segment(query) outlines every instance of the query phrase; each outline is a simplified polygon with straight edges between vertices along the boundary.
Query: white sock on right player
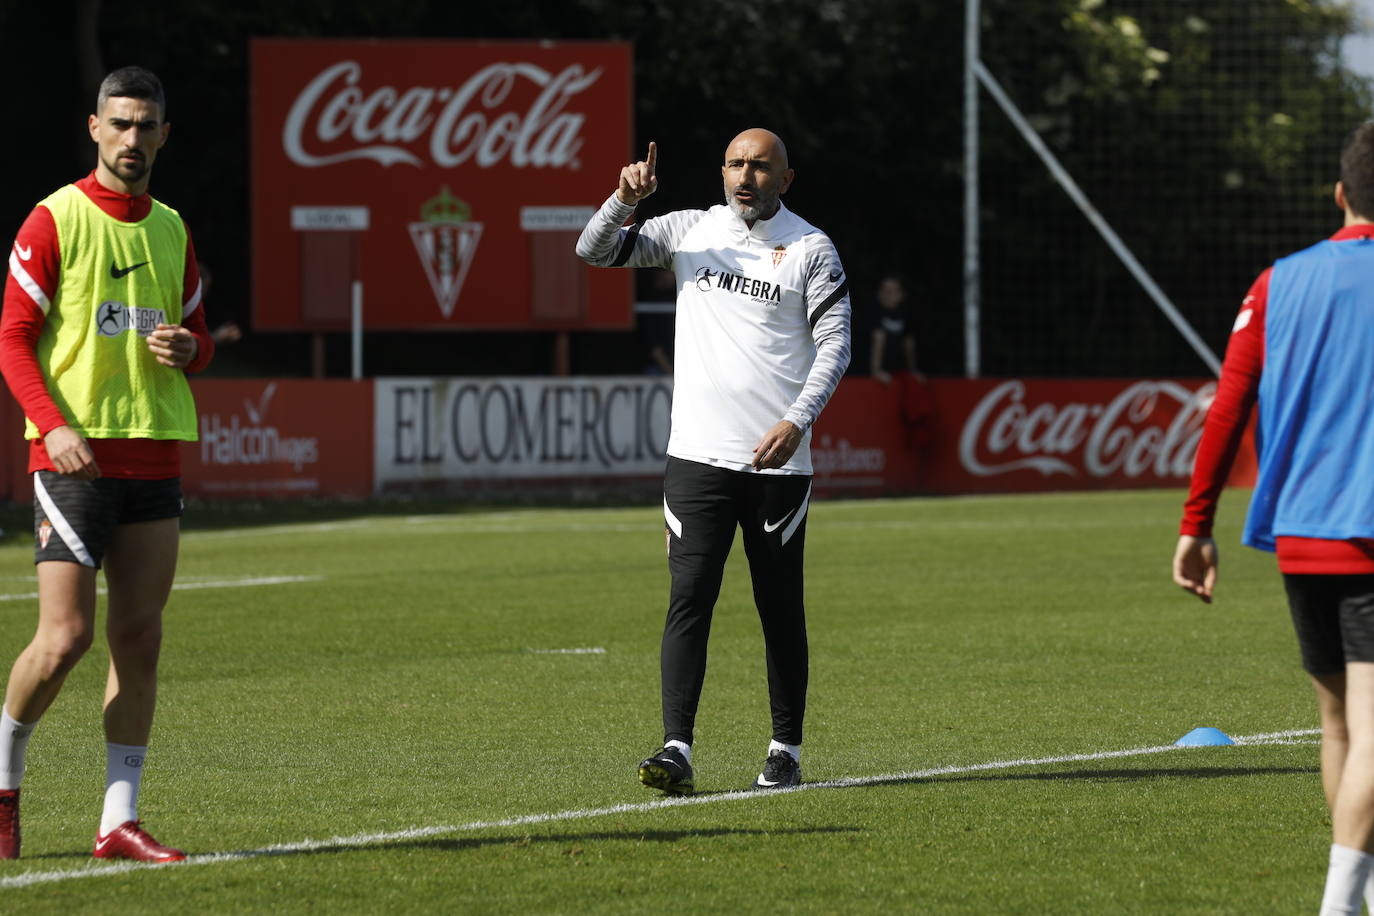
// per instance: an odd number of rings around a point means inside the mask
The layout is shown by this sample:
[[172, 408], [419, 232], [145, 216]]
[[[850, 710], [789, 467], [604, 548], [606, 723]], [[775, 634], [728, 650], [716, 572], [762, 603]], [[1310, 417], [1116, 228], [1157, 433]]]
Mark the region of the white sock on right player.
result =
[[19, 788], [24, 773], [26, 751], [29, 740], [38, 722], [23, 724], [14, 719], [4, 710], [0, 708], [0, 790], [11, 790]]
[[688, 764], [691, 765], [692, 749], [690, 745], [678, 739], [665, 741], [665, 747], [675, 748], [680, 752]]
[[141, 781], [142, 769], [147, 750], [147, 746], [131, 746], [107, 742], [107, 785], [99, 835], [106, 836], [125, 822], [137, 820], [136, 805]]
[[1362, 898], [1374, 861], [1374, 857], [1360, 850], [1333, 843], [1330, 849], [1329, 869], [1319, 916], [1358, 916], [1361, 912]]

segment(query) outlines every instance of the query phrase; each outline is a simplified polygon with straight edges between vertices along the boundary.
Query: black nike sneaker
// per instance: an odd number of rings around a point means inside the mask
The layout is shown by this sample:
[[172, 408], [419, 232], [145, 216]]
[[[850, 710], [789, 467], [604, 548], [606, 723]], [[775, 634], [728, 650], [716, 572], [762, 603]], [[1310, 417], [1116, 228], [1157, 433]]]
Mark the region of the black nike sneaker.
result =
[[780, 789], [798, 786], [802, 783], [799, 762], [787, 750], [777, 749], [770, 752], [762, 771], [751, 787], [756, 790]]
[[669, 795], [691, 795], [694, 791], [694, 775], [691, 765], [677, 748], [666, 746], [638, 765], [638, 776], [642, 784], [648, 787], [658, 789]]

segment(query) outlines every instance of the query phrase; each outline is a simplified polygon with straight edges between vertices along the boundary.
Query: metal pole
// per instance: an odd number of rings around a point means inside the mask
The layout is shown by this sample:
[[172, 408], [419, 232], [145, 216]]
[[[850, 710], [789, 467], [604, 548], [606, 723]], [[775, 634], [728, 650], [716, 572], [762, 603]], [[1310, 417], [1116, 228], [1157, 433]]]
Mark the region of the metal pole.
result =
[[964, 81], [964, 266], [963, 270], [964, 292], [965, 371], [967, 378], [977, 378], [980, 374], [980, 262], [979, 239], [979, 145], [978, 81], [975, 71], [980, 55], [980, 0], [966, 0], [965, 60]]
[[356, 381], [362, 379], [362, 321], [363, 297], [363, 285], [361, 280], [354, 280], [352, 284], [352, 303], [351, 316], [352, 338], [352, 379]]
[[1039, 157], [1058, 183], [1094, 227], [1123, 264], [1214, 375], [1220, 376], [1221, 362], [1164, 293], [1062, 165], [1015, 105], [995, 77], [980, 62], [975, 65], [977, 76], [1032, 149]]

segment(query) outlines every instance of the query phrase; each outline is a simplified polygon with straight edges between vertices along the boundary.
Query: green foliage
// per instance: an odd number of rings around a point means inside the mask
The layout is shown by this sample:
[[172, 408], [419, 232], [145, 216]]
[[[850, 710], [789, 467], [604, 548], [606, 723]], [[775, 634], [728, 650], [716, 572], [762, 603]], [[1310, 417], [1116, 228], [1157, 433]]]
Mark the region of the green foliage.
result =
[[[1353, 28], [1345, 3], [1276, 1], [1159, 3], [1146, 0], [1039, 0], [991, 4], [984, 37], [987, 64], [1049, 141], [1067, 168], [1156, 280], [1218, 353], [1249, 282], [1273, 259], [1323, 238], [1341, 224], [1330, 198], [1343, 134], [1369, 115], [1370, 88], [1338, 66], [1339, 41]], [[984, 174], [994, 177], [989, 194], [988, 308], [996, 372], [1061, 372], [1066, 352], [1089, 372], [1125, 375], [1159, 373], [1201, 374], [1205, 370], [1076, 211], [1072, 211], [1000, 115], [993, 115], [985, 141]], [[1040, 349], [1026, 339], [1026, 325], [1039, 328]]]
[[[787, 140], [798, 175], [788, 204], [835, 237], [850, 274], [862, 346], [878, 276], [895, 266], [914, 286], [923, 366], [938, 373], [962, 370], [962, 132], [963, 4], [939, 0], [760, 0], [744, 5], [711, 0], [559, 0], [380, 3], [348, 0], [285, 3], [185, 0], [172, 4], [78, 3], [79, 23], [92, 18], [104, 62], [93, 62], [72, 43], [71, 11], [63, 4], [0, 10], [0, 55], [14, 85], [25, 85], [24, 48], [43, 47], [49, 63], [44, 92], [21, 95], [18, 117], [31, 134], [1, 215], [12, 228], [52, 186], [90, 166], [88, 141], [79, 136], [90, 87], [74, 85], [73, 74], [138, 60], [163, 74], [171, 95], [175, 139], [158, 165], [157, 190], [188, 217], [203, 257], [219, 267], [211, 308], [246, 321], [248, 308], [249, 42], [252, 36], [624, 40], [635, 45], [636, 137], [626, 159], [659, 141], [661, 188], [644, 212], [709, 205], [721, 197], [717, 163], [728, 138], [744, 126], [769, 125]], [[983, 0], [983, 59], [1170, 296], [1217, 349], [1249, 281], [1274, 258], [1326, 235], [1337, 217], [1327, 203], [1340, 138], [1371, 110], [1369, 88], [1338, 67], [1336, 48], [1352, 26], [1348, 4], [1330, 0]], [[984, 348], [990, 374], [1198, 374], [1202, 366], [1162, 319], [983, 93]], [[406, 347], [407, 372], [451, 372], [455, 367], [524, 364], [529, 337], [445, 335]], [[260, 337], [233, 355], [269, 374], [303, 372], [305, 350], [282, 352]], [[637, 371], [639, 364], [615, 362], [635, 347], [600, 347], [579, 340], [578, 371]], [[374, 371], [403, 371], [387, 364], [393, 347], [374, 348]], [[601, 163], [609, 189], [622, 162]], [[72, 137], [71, 145], [45, 145], [46, 135]]]

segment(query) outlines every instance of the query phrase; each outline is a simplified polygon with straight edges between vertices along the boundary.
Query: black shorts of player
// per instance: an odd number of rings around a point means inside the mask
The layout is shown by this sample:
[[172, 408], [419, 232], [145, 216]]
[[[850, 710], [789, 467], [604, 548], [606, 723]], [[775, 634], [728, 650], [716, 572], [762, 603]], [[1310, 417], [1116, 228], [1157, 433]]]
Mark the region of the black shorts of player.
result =
[[68, 561], [99, 569], [117, 526], [179, 517], [184, 513], [180, 478], [145, 480], [103, 478], [87, 481], [40, 469], [34, 474], [35, 562]]
[[1374, 574], [1350, 575], [1284, 574], [1284, 582], [1294, 626], [1298, 637], [1303, 667], [1310, 674], [1320, 676], [1344, 673], [1346, 662], [1374, 662]]

